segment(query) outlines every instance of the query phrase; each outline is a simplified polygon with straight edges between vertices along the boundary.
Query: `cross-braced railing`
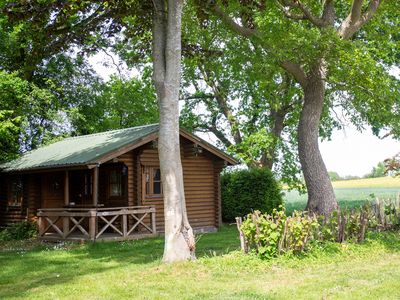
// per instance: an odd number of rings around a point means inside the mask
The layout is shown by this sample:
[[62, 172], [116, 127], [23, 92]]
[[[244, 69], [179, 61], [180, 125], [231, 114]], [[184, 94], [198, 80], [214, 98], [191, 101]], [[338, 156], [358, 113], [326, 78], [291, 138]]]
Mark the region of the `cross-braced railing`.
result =
[[44, 239], [70, 239], [91, 240], [104, 239], [121, 240], [142, 237], [140, 236], [156, 235], [156, 223], [155, 208], [151, 206], [134, 206], [130, 207], [100, 208], [65, 208], [55, 209], [57, 208], [42, 209], [38, 209], [39, 238]]

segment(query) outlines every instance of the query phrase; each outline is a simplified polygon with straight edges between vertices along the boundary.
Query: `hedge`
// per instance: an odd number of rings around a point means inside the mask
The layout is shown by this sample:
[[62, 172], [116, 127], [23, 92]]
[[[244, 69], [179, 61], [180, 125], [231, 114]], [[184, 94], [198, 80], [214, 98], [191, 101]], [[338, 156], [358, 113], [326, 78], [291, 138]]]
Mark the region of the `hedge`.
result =
[[282, 203], [282, 192], [278, 183], [273, 176], [272, 172], [269, 169], [264, 168], [258, 169], [241, 170], [222, 174], [221, 179], [222, 217], [224, 221], [234, 221], [235, 217], [247, 215], [253, 211], [258, 210], [264, 213], [271, 213], [274, 208], [278, 208]]

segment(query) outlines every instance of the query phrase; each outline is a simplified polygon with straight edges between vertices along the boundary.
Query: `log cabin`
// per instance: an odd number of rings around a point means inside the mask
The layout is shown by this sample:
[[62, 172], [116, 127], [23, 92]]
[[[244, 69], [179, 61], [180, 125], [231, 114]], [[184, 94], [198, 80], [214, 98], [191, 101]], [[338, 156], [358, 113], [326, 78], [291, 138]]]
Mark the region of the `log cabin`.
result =
[[[158, 124], [149, 125], [68, 138], [26, 153], [17, 159], [0, 165], [0, 225], [4, 226], [25, 220], [37, 222], [39, 229], [39, 238], [46, 240], [117, 240], [134, 239], [163, 232], [164, 228], [164, 216], [163, 191], [160, 172], [157, 146], [158, 132]], [[221, 224], [220, 173], [224, 167], [237, 164], [233, 158], [200, 138], [180, 128], [181, 159], [183, 170], [185, 194], [188, 218], [195, 231], [215, 231]]]

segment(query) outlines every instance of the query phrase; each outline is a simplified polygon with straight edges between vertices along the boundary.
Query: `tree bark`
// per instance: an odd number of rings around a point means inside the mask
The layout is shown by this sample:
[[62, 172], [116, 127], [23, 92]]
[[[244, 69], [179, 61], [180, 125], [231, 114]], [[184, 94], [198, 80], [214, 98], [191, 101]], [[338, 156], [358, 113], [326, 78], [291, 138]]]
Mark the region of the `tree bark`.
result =
[[304, 102], [300, 117], [298, 129], [298, 149], [300, 161], [308, 193], [308, 197], [307, 210], [317, 213], [327, 215], [331, 213], [338, 206], [332, 185], [325, 165], [320, 152], [318, 143], [320, 119], [324, 104], [325, 88], [325, 82], [324, 80], [326, 72], [323, 61], [319, 61], [313, 68], [308, 76], [306, 85], [304, 87]]
[[273, 146], [269, 150], [264, 153], [263, 154], [260, 161], [260, 165], [263, 167], [267, 167], [268, 168], [272, 171], [277, 154], [277, 144], [279, 139], [281, 139], [282, 132], [285, 126], [284, 122], [287, 113], [286, 109], [282, 108], [278, 110], [271, 110], [270, 117], [273, 121], [273, 127], [271, 128], [271, 132], [274, 136], [276, 140]]
[[181, 73], [181, 17], [183, 4], [183, 0], [153, 0], [155, 6], [153, 32], [153, 52], [154, 82], [159, 103], [160, 115], [160, 123], [158, 145], [161, 175], [163, 187], [165, 223], [165, 243], [163, 261], [168, 263], [187, 260], [195, 259], [195, 241], [193, 231], [188, 221], [184, 194], [183, 175], [180, 153], [179, 132], [179, 93]]

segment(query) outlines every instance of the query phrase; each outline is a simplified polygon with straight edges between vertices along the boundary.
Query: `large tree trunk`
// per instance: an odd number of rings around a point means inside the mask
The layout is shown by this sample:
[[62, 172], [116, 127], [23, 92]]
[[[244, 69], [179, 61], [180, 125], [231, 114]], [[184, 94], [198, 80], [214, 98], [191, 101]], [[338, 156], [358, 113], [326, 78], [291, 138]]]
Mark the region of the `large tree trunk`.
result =
[[169, 0], [166, 4], [165, 0], [153, 0], [155, 5], [153, 35], [153, 55], [154, 79], [160, 110], [160, 124], [158, 146], [164, 201], [165, 229], [165, 244], [163, 262], [172, 262], [195, 259], [195, 241], [192, 229], [188, 221], [185, 202], [182, 167], [180, 154], [179, 131], [179, 93], [181, 73], [181, 19], [183, 0]]
[[320, 119], [324, 104], [325, 88], [324, 76], [326, 72], [322, 62], [316, 65], [310, 73], [307, 79], [307, 82], [304, 88], [304, 102], [300, 117], [298, 129], [298, 148], [300, 161], [308, 193], [308, 197], [307, 210], [326, 215], [330, 214], [333, 210], [337, 208], [337, 203], [333, 188], [325, 165], [320, 152], [318, 143]]

